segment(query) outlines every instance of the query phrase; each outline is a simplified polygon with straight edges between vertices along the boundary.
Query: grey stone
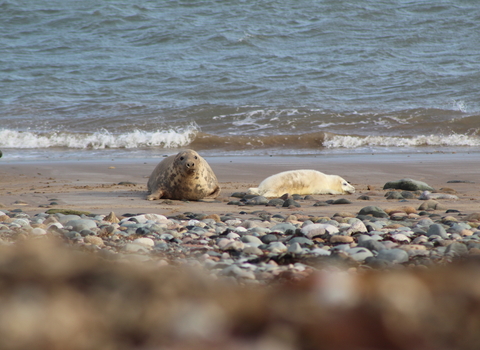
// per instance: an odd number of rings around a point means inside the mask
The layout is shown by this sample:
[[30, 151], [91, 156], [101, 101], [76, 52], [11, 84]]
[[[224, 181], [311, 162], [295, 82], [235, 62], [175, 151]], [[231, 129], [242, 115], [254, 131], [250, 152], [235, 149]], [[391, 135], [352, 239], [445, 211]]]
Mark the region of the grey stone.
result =
[[79, 232], [73, 231], [67, 231], [69, 232], [65, 232], [64, 234], [67, 238], [72, 239], [78, 239], [82, 238], [82, 237]]
[[359, 211], [359, 215], [370, 215], [374, 217], [381, 218], [387, 218], [389, 217], [387, 213], [380, 208], [376, 206], [368, 206], [363, 208]]
[[90, 230], [97, 227], [97, 225], [95, 221], [88, 219], [75, 219], [67, 222], [65, 226], [69, 226], [73, 227], [73, 230], [76, 231], [80, 232], [84, 230]]
[[402, 263], [407, 262], [409, 258], [408, 253], [404, 250], [396, 248], [388, 250], [387, 248], [378, 252], [377, 258], [380, 259], [386, 260], [393, 263]]
[[81, 219], [80, 216], [76, 215], [65, 215], [57, 214], [57, 219], [61, 224], [65, 226], [68, 222], [73, 220], [77, 220]]
[[283, 206], [284, 202], [285, 201], [279, 198], [275, 198], [268, 201], [267, 206]]
[[271, 231], [273, 232], [277, 232], [286, 233], [289, 231], [293, 231], [293, 233], [296, 229], [296, 226], [290, 223], [279, 223], [270, 228]]
[[395, 191], [391, 191], [386, 193], [386, 199], [404, 199], [403, 195], [400, 193]]
[[419, 181], [407, 178], [405, 178], [400, 180], [387, 182], [384, 186], [383, 189], [398, 189], [411, 191], [415, 191], [419, 190], [421, 191], [426, 190], [431, 191], [435, 190], [430, 186], [424, 182]]
[[262, 240], [257, 237], [250, 235], [245, 235], [241, 237], [241, 241], [245, 243], [247, 243], [259, 246], [259, 245], [263, 244]]
[[325, 201], [320, 201], [316, 202], [313, 206], [317, 207], [318, 206], [329, 206], [330, 204]]
[[300, 207], [302, 206], [298, 203], [292, 198], [288, 198], [283, 204], [282, 207], [288, 207], [292, 206], [296, 207]]
[[447, 246], [445, 251], [445, 255], [455, 257], [465, 256], [468, 255], [468, 249], [466, 245], [462, 243], [458, 242], [454, 242]]
[[366, 240], [359, 243], [358, 246], [366, 248], [371, 251], [376, 251], [378, 252], [382, 250], [386, 249], [385, 245], [382, 243], [376, 240], [372, 239], [368, 240]]
[[263, 243], [266, 244], [271, 244], [269, 243], [274, 242], [278, 241], [278, 236], [274, 234], [266, 234], [260, 238]]
[[337, 204], [351, 204], [351, 201], [347, 200], [349, 199], [343, 198], [339, 198], [341, 199], [337, 199], [332, 202], [332, 204], [336, 205]]
[[433, 220], [432, 220], [429, 218], [426, 218], [419, 220], [417, 224], [417, 226], [429, 226], [433, 224], [434, 224]]
[[409, 191], [404, 191], [400, 192], [401, 194], [404, 199], [413, 199], [415, 198], [415, 194]]
[[327, 256], [331, 255], [331, 252], [328, 250], [327, 250], [320, 248], [316, 248], [312, 250], [311, 249], [311, 253], [317, 256]]
[[431, 224], [426, 234], [428, 236], [437, 235], [444, 239], [448, 238], [448, 235], [444, 227], [440, 224]]
[[293, 237], [293, 238], [289, 240], [289, 244], [298, 243], [301, 245], [312, 246], [314, 245], [313, 241], [305, 237]]
[[273, 253], [283, 253], [287, 251], [287, 247], [281, 242], [272, 242], [268, 245], [267, 249]]
[[351, 258], [357, 261], [363, 261], [369, 257], [373, 257], [373, 253], [369, 250], [363, 247], [356, 247], [354, 248], [348, 249], [346, 252], [349, 254]]
[[451, 231], [459, 233], [466, 229], [470, 230], [472, 229], [471, 226], [466, 223], [460, 222], [459, 223], [455, 223], [449, 228], [449, 232], [451, 229]]
[[303, 250], [300, 244], [296, 242], [292, 243], [294, 244], [290, 244], [287, 250], [288, 253], [297, 254], [303, 253], [302, 252]]

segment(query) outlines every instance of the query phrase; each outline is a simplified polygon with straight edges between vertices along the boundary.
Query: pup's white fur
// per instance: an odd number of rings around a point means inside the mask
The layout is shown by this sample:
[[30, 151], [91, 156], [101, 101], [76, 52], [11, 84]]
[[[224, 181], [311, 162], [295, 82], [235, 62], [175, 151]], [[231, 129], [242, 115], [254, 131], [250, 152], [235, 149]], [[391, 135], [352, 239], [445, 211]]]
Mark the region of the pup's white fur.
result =
[[261, 182], [258, 188], [250, 188], [248, 191], [249, 194], [260, 195], [267, 197], [279, 197], [286, 193], [303, 195], [314, 194], [337, 194], [354, 193], [356, 189], [340, 176], [336, 175], [328, 175], [315, 170], [291, 170], [272, 175]]

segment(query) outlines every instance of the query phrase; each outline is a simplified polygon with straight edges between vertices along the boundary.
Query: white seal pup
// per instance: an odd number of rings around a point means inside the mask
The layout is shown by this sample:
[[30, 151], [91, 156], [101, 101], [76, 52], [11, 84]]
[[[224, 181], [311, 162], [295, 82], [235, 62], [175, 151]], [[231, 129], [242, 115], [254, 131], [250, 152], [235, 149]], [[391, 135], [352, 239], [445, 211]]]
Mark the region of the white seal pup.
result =
[[185, 150], [162, 160], [153, 171], [148, 181], [147, 185], [149, 193], [147, 200], [154, 200], [162, 198], [167, 199], [184, 200], [199, 200], [205, 198], [216, 198], [220, 193], [220, 187], [217, 179], [213, 171], [207, 162], [196, 152], [192, 150]]
[[328, 175], [318, 171], [305, 169], [306, 170], [294, 170], [282, 172], [271, 176], [262, 181], [258, 188], [249, 188], [248, 194], [262, 195], [266, 197], [279, 197], [286, 193], [303, 195], [314, 194], [337, 194], [354, 193], [356, 189], [344, 179], [337, 175]]

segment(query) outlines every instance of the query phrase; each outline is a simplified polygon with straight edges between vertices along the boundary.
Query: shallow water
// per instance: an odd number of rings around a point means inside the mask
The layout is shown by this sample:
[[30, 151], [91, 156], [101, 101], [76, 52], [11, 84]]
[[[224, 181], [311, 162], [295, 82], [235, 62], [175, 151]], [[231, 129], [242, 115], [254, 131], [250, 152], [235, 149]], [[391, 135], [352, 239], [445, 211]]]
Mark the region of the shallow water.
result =
[[12, 1], [0, 1], [0, 19], [2, 26], [0, 65], [0, 146], [6, 159], [43, 158], [145, 157], [162, 153], [173, 153], [184, 147], [192, 147], [208, 155], [320, 154], [382, 152], [478, 151], [480, 147], [480, 97], [478, 93], [480, 28], [480, 9], [474, 1], [453, 0], [439, 2], [411, 1], [399, 4], [373, 0], [349, 1], [229, 3], [210, 1], [131, 2], [120, 0], [99, 3], [92, 1]]

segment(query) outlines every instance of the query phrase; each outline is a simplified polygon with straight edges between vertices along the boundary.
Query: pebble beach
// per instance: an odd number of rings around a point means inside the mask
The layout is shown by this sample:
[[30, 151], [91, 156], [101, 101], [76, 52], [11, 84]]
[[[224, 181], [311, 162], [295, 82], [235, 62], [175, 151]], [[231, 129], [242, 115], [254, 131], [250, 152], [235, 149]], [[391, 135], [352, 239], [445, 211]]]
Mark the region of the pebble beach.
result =
[[[113, 269], [126, 265], [143, 272], [173, 268], [180, 275], [192, 270], [214, 286], [227, 285], [236, 293], [245, 289], [254, 294], [265, 288], [272, 294], [274, 289], [281, 295], [296, 287], [304, 292], [292, 297], [294, 303], [312, 293], [325, 296], [314, 305], [329, 308], [348, 307], [350, 313], [369, 299], [360, 282], [372, 274], [381, 280], [398, 273], [406, 282], [374, 291], [378, 298], [391, 297], [394, 304], [409, 293], [424, 295], [421, 288], [436, 288], [413, 274], [442, 274], [441, 269], [451, 269], [460, 263], [475, 261], [480, 255], [480, 188], [478, 154], [419, 154], [413, 155], [386, 155], [319, 157], [207, 158], [223, 189], [219, 198], [195, 202], [163, 200], [146, 202], [146, 180], [157, 161], [142, 161], [5, 163], [0, 169], [2, 184], [0, 195], [0, 237], [3, 249], [15, 249], [20, 256], [24, 245], [40, 246], [45, 241], [55, 241], [58, 249], [79, 252], [101, 266]], [[301, 196], [290, 193], [278, 198], [247, 195], [245, 191], [276, 171], [311, 168], [345, 177], [357, 189], [355, 194]], [[221, 335], [208, 333], [207, 339], [228, 348], [237, 348], [239, 340], [226, 330]], [[386, 327], [386, 340], [381, 344], [403, 349], [413, 344], [398, 340], [398, 329]], [[294, 335], [286, 349], [308, 348], [291, 329]], [[270, 338], [263, 332], [248, 341], [256, 344]], [[338, 340], [326, 338], [327, 348], [338, 348]], [[48, 249], [34, 253], [48, 260], [44, 255], [57, 256]], [[187, 343], [177, 342], [183, 346], [199, 337], [194, 331]], [[347, 345], [356, 348], [358, 339], [353, 337]], [[236, 294], [241, 306], [249, 302]], [[430, 344], [430, 334], [419, 349]], [[378, 311], [380, 319], [385, 316], [385, 308]], [[204, 318], [208, 320], [212, 311], [209, 307]], [[365, 329], [367, 339], [375, 336]], [[213, 298], [213, 294], [206, 291], [205, 298]], [[402, 312], [410, 313], [407, 303]], [[304, 320], [312, 320], [306, 311]], [[406, 321], [416, 315], [404, 315]], [[357, 317], [367, 317], [355, 311]], [[471, 297], [480, 300], [478, 293]], [[273, 337], [273, 344], [281, 338]], [[156, 339], [153, 344], [164, 344]]]

